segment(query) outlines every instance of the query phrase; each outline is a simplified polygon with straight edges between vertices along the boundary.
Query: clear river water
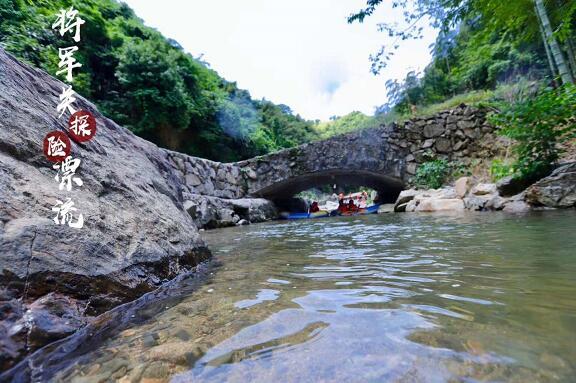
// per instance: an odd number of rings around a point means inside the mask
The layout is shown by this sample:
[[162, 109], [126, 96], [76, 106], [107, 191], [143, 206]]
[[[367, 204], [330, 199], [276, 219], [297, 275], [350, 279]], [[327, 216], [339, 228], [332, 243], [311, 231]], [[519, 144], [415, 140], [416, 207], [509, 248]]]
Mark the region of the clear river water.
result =
[[102, 381], [137, 382], [576, 382], [576, 213], [572, 211], [552, 211], [519, 216], [501, 213], [437, 214], [395, 214], [269, 223], [205, 232], [204, 236], [218, 261], [202, 283], [186, 278], [172, 288], [180, 297], [151, 300], [132, 316], [133, 322], [119, 323], [110, 337], [91, 343], [90, 348], [54, 376], [57, 381], [92, 382]]

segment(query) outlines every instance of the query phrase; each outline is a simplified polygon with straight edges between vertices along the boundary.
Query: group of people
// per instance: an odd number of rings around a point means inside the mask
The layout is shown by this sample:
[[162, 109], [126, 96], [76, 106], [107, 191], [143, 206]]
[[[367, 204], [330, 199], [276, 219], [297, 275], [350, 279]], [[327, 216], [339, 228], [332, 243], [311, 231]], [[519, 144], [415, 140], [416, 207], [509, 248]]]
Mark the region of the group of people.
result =
[[[368, 198], [368, 194], [364, 191], [355, 195], [345, 196], [342, 192], [338, 196], [338, 206], [337, 211], [340, 213], [353, 213], [358, 211], [367, 207]], [[313, 201], [309, 208], [309, 213], [314, 213], [320, 211], [319, 205], [317, 201]]]
[[340, 213], [353, 212], [357, 212], [360, 208], [354, 203], [353, 199], [348, 199], [350, 200], [346, 203], [343, 199], [339, 199], [338, 204], [339, 202], [338, 210]]
[[[363, 209], [367, 207], [367, 203], [368, 197], [367, 193], [364, 191], [358, 195], [354, 197], [350, 196], [347, 202], [345, 200], [345, 196], [341, 193], [339, 194], [338, 199], [338, 210], [340, 213], [351, 212], [357, 212], [358, 210]], [[358, 203], [357, 205], [354, 201], [355, 198]]]

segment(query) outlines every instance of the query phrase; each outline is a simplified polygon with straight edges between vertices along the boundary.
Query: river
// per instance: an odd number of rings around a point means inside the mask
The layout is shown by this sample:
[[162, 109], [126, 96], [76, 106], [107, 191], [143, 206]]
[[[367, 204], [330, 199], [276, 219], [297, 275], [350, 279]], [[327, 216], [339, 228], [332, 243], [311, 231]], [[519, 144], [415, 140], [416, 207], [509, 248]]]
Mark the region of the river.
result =
[[219, 262], [201, 287], [187, 290], [188, 279], [182, 280], [176, 290], [185, 292], [179, 299], [151, 301], [147, 316], [121, 326], [110, 338], [101, 340], [55, 375], [57, 380], [83, 382], [110, 381], [185, 382], [509, 382], [574, 382], [576, 369], [576, 214], [571, 210], [515, 216], [498, 213], [440, 214], [399, 214], [269, 223], [205, 232], [204, 236]]

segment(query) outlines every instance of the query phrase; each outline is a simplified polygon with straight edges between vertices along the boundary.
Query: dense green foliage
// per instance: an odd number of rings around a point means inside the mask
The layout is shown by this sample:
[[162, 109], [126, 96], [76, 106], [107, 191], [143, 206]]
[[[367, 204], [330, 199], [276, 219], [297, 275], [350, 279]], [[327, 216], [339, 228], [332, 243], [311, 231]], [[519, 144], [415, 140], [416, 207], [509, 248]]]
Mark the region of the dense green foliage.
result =
[[500, 159], [494, 159], [491, 163], [490, 169], [490, 173], [491, 177], [494, 182], [499, 180], [507, 176], [514, 175], [515, 171], [514, 166]]
[[[398, 49], [400, 41], [421, 38], [425, 32], [423, 23], [427, 23], [440, 30], [440, 39], [435, 46], [436, 51], [443, 57], [453, 42], [453, 37], [458, 34], [458, 29], [463, 26], [471, 26], [487, 36], [503, 33], [512, 33], [508, 37], [514, 42], [534, 42], [539, 39], [541, 43], [549, 48], [553, 56], [559, 53], [558, 57], [553, 57], [552, 64], [560, 64], [564, 61], [563, 54], [568, 54], [569, 60], [573, 62], [574, 50], [574, 43], [573, 39], [575, 30], [576, 4], [573, 0], [555, 0], [551, 1], [535, 0], [511, 0], [505, 1], [483, 0], [395, 0], [391, 2], [380, 0], [366, 0], [366, 7], [350, 15], [347, 22], [363, 22], [365, 18], [371, 16], [383, 2], [402, 10], [403, 20], [395, 20], [391, 23], [379, 23], [378, 28], [393, 38], [375, 54], [371, 56], [373, 73], [378, 73], [394, 55], [394, 50]], [[572, 71], [576, 70], [571, 62]]]
[[536, 96], [513, 104], [502, 104], [503, 110], [499, 113], [491, 116], [492, 122], [503, 127], [502, 133], [516, 141], [515, 149], [517, 156], [517, 161], [513, 166], [519, 176], [526, 178], [537, 178], [546, 174], [554, 163], [558, 160], [560, 152], [559, 143], [576, 138], [576, 86], [568, 84], [556, 89], [547, 88]]
[[441, 159], [434, 160], [425, 162], [418, 166], [413, 182], [415, 186], [426, 188], [434, 188], [432, 189], [440, 188], [447, 180], [450, 174], [451, 170], [450, 164], [446, 161]]
[[417, 167], [415, 176], [412, 181], [413, 185], [422, 188], [429, 188], [436, 189], [441, 187], [448, 182], [453, 181], [461, 177], [472, 175], [472, 168], [477, 165], [477, 161], [467, 164], [457, 161], [449, 161], [439, 158], [434, 158], [431, 153], [427, 155], [428, 160]]
[[[463, 26], [458, 34], [454, 36], [449, 49], [443, 52], [436, 48], [433, 61], [427, 66], [422, 75], [410, 71], [402, 83], [394, 80], [386, 82], [389, 102], [381, 108], [380, 112], [387, 112], [394, 109], [395, 113], [409, 115], [414, 113], [428, 105], [440, 102], [455, 95], [473, 91], [494, 89], [498, 84], [518, 81], [521, 77], [536, 78], [542, 78], [546, 69], [546, 62], [541, 60], [542, 53], [537, 45], [523, 44], [518, 43], [511, 39], [509, 33], [486, 35], [482, 29]], [[436, 46], [440, 46], [441, 35]]]
[[[514, 82], [523, 77], [549, 81], [552, 77], [560, 76], [557, 61], [561, 61], [576, 78], [576, 2], [569, 0], [556, 0], [539, 9], [549, 18], [552, 35], [545, 38], [545, 28], [537, 9], [538, 0], [517, 0], [503, 1], [479, 0], [471, 2], [462, 0], [394, 0], [391, 5], [404, 9], [404, 24], [393, 25], [383, 24], [379, 28], [398, 40], [418, 38], [422, 35], [422, 23], [429, 19], [432, 25], [440, 29], [440, 33], [432, 48], [433, 60], [422, 73], [409, 73], [403, 81], [391, 80], [387, 83], [389, 102], [378, 110], [379, 114], [393, 112], [397, 115], [411, 115], [428, 105], [441, 102], [457, 94], [473, 91], [494, 89], [498, 84]], [[393, 56], [393, 52], [400, 44], [393, 42], [382, 48], [380, 52], [372, 57], [374, 73], [378, 73]], [[349, 22], [360, 21], [372, 14], [383, 0], [367, 0], [366, 7], [350, 17]]]
[[344, 116], [331, 118], [330, 121], [324, 122], [318, 122], [315, 127], [321, 138], [328, 138], [338, 134], [342, 134], [365, 128], [372, 126], [372, 118], [358, 111], [354, 111]]
[[[572, 0], [513, 0], [503, 1], [481, 0], [474, 1], [456, 0], [394, 0], [391, 6], [403, 9], [404, 24], [382, 24], [378, 27], [399, 41], [422, 37], [422, 22], [428, 20], [441, 31], [432, 49], [433, 60], [422, 73], [410, 72], [402, 81], [388, 80], [387, 87], [389, 102], [377, 109], [378, 119], [385, 122], [434, 112], [462, 101], [488, 102], [502, 108], [502, 114], [492, 117], [492, 122], [503, 127], [502, 133], [516, 141], [514, 163], [494, 161], [490, 170], [494, 180], [510, 174], [533, 179], [546, 174], [559, 157], [558, 143], [574, 137], [574, 120], [576, 113], [573, 84], [576, 77], [576, 2]], [[423, 186], [437, 185], [444, 172], [443, 164], [430, 161], [419, 168], [416, 178]], [[386, 66], [398, 44], [393, 42], [371, 57], [373, 73], [377, 73]], [[365, 8], [349, 17], [349, 22], [362, 21], [373, 13], [383, 0], [367, 0]], [[554, 90], [559, 84], [564, 84], [562, 88]]]
[[59, 36], [51, 27], [60, 9], [74, 6], [86, 22], [83, 26], [79, 48], [75, 56], [83, 66], [75, 72], [73, 84], [75, 91], [95, 102], [106, 115], [140, 135], [164, 147], [220, 161], [229, 161], [246, 158], [309, 141], [317, 137], [312, 122], [302, 119], [285, 106], [251, 99], [248, 92], [237, 88], [235, 83], [224, 80], [206, 64], [185, 53], [177, 42], [165, 38], [157, 31], [144, 25], [128, 6], [113, 0], [0, 0], [0, 43], [8, 52], [54, 75], [58, 67], [58, 48], [73, 45], [72, 39]]

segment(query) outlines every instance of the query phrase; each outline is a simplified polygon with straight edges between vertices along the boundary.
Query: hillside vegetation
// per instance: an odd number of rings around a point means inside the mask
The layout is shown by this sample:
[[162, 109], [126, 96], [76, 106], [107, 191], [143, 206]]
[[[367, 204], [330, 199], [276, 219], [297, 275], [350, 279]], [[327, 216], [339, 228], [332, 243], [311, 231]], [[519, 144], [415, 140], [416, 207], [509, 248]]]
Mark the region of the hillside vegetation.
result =
[[[428, 116], [464, 103], [474, 105], [490, 105], [498, 109], [530, 100], [546, 88], [573, 83], [576, 76], [576, 2], [567, 0], [542, 1], [528, 0], [512, 0], [505, 2], [482, 0], [467, 2], [459, 0], [442, 1], [414, 0], [399, 0], [393, 2], [393, 6], [403, 8], [406, 19], [404, 25], [393, 25], [381, 24], [379, 29], [388, 34], [388, 41], [397, 41], [381, 48], [379, 52], [371, 56], [373, 73], [383, 75], [389, 61], [394, 60], [394, 52], [403, 40], [420, 37], [422, 23], [416, 22], [427, 17], [440, 32], [435, 42], [431, 47], [432, 61], [421, 73], [409, 71], [404, 79], [391, 79], [386, 82], [387, 103], [376, 108], [374, 117], [368, 117], [357, 112], [316, 125], [322, 137], [348, 132], [352, 129], [370, 127], [416, 117]], [[350, 22], [364, 21], [381, 4], [382, 0], [367, 0], [365, 8], [349, 17]], [[537, 5], [548, 18], [548, 35], [541, 23]]]
[[[489, 104], [500, 111], [525, 103], [552, 88], [573, 83], [576, 76], [576, 3], [572, 0], [511, 0], [504, 2], [481, 0], [470, 2], [462, 0], [395, 0], [392, 6], [403, 8], [406, 26], [381, 24], [379, 28], [394, 41], [372, 56], [372, 71], [378, 75], [394, 57], [394, 51], [404, 40], [421, 37], [421, 20], [429, 20], [440, 32], [435, 43], [430, 48], [434, 59], [421, 73], [409, 72], [403, 80], [390, 79], [382, 91], [387, 93], [389, 102], [375, 108], [374, 117], [356, 111], [326, 122], [304, 120], [285, 105], [278, 105], [266, 100], [254, 100], [247, 91], [222, 78], [205, 62], [186, 53], [176, 41], [164, 37], [157, 31], [145, 25], [128, 6], [115, 0], [0, 0], [0, 44], [13, 55], [53, 74], [57, 72], [58, 50], [66, 42], [50, 28], [59, 9], [74, 6], [86, 21], [76, 57], [83, 65], [74, 78], [74, 90], [95, 102], [106, 115], [143, 137], [167, 148], [219, 161], [234, 161], [360, 129], [415, 117], [426, 116], [462, 103]], [[382, 0], [367, 0], [365, 8], [350, 16], [349, 22], [361, 22], [381, 4]]]
[[231, 161], [251, 157], [282, 148], [294, 146], [318, 138], [313, 123], [293, 114], [289, 107], [264, 100], [253, 100], [248, 92], [221, 77], [204, 62], [187, 54], [177, 42], [163, 37], [160, 33], [144, 24], [127, 5], [113, 0], [0, 0], [0, 44], [13, 55], [54, 75], [58, 69], [58, 48], [73, 45], [50, 28], [61, 8], [75, 7], [86, 22], [82, 27], [79, 48], [75, 56], [82, 65], [75, 73], [73, 85], [76, 92], [94, 101], [106, 115], [141, 136], [164, 147], [203, 157], [221, 161]]
[[[387, 82], [388, 103], [379, 107], [376, 114], [391, 114], [398, 116], [418, 114], [428, 106], [444, 102], [453, 97], [471, 98], [477, 101], [493, 99], [502, 99], [506, 92], [492, 92], [503, 87], [510, 91], [512, 86], [520, 82], [535, 81], [545, 85], [573, 84], [576, 76], [576, 3], [572, 0], [516, 0], [502, 1], [480, 0], [471, 2], [462, 0], [394, 0], [391, 5], [396, 8], [402, 8], [405, 19], [403, 24], [380, 24], [379, 28], [393, 38], [386, 41], [395, 41], [382, 47], [371, 57], [373, 73], [380, 73], [394, 57], [394, 52], [403, 40], [421, 38], [423, 20], [427, 20], [440, 31], [435, 43], [430, 47], [433, 59], [422, 73], [409, 72], [403, 80], [392, 79]], [[361, 22], [368, 17], [382, 4], [382, 0], [366, 0], [366, 7], [349, 17], [349, 22]], [[513, 92], [506, 101], [512, 101]]]
[[[422, 38], [422, 23], [426, 20], [441, 31], [431, 48], [433, 60], [421, 73], [409, 72], [403, 80], [390, 79], [386, 83], [388, 103], [377, 108], [374, 118], [362, 119], [354, 115], [359, 127], [369, 127], [414, 117], [430, 115], [455, 106], [461, 103], [487, 105], [499, 113], [491, 118], [492, 123], [503, 128], [500, 133], [514, 139], [514, 159], [508, 163], [495, 162], [492, 167], [498, 170], [493, 177], [512, 174], [522, 178], [536, 179], [548, 173], [566, 149], [571, 147], [576, 137], [576, 3], [572, 0], [513, 0], [505, 1], [479, 0], [474, 1], [456, 0], [394, 0], [390, 5], [403, 11], [404, 23], [379, 24], [379, 29], [387, 34], [392, 43], [381, 47], [377, 53], [371, 56], [372, 70], [377, 75], [394, 57], [394, 52], [404, 40]], [[361, 22], [372, 15], [383, 0], [366, 0], [366, 7], [348, 17], [349, 22]], [[348, 126], [337, 121], [322, 127], [323, 132], [343, 132], [349, 130]]]

